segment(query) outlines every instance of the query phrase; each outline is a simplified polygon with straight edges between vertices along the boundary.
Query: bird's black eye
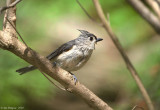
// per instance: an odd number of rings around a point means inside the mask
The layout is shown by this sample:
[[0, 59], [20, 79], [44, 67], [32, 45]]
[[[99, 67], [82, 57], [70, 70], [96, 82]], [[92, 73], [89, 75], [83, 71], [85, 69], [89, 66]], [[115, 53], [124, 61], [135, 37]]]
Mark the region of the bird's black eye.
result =
[[93, 41], [93, 37], [90, 37], [90, 41]]

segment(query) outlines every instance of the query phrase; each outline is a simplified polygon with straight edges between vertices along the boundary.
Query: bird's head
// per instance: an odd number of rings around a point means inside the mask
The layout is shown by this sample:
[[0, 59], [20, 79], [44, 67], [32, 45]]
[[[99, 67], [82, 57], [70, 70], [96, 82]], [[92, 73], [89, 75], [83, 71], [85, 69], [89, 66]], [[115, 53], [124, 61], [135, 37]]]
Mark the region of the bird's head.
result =
[[101, 38], [97, 38], [94, 34], [90, 33], [87, 31], [83, 30], [79, 30], [81, 33], [79, 37], [77, 38], [81, 43], [82, 45], [86, 45], [87, 47], [91, 49], [95, 49], [95, 44], [98, 42], [104, 40]]

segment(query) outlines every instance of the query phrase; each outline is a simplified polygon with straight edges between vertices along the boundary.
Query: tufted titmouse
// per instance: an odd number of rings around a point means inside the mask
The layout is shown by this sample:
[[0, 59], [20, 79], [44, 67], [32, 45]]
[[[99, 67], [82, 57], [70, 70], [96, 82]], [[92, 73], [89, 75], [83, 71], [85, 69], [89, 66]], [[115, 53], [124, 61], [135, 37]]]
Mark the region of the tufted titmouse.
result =
[[[104, 40], [100, 38], [97, 38], [94, 34], [90, 33], [87, 31], [83, 30], [79, 30], [81, 33], [78, 38], [77, 38], [66, 43], [62, 45], [57, 49], [46, 57], [46, 58], [50, 60], [55, 64], [60, 67], [69, 72], [72, 74], [75, 81], [76, 83], [77, 79], [71, 72], [71, 71], [75, 71], [79, 69], [87, 62], [90, 57], [92, 53], [95, 48], [95, 44], [98, 42]], [[16, 70], [16, 72], [19, 72], [20, 74], [21, 75], [25, 73], [36, 69], [36, 67], [32, 65]]]

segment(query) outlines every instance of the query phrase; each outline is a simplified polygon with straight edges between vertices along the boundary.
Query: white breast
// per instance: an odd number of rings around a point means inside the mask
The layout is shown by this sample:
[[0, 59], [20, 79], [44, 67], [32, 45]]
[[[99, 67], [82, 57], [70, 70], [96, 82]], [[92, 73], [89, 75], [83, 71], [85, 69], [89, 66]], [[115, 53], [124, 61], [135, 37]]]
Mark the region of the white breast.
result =
[[93, 50], [90, 50], [82, 48], [81, 49], [74, 45], [71, 50], [67, 51], [68, 52], [63, 52], [62, 54], [57, 57], [56, 63], [62, 68], [68, 71], [75, 71], [81, 68], [88, 60], [91, 55]]

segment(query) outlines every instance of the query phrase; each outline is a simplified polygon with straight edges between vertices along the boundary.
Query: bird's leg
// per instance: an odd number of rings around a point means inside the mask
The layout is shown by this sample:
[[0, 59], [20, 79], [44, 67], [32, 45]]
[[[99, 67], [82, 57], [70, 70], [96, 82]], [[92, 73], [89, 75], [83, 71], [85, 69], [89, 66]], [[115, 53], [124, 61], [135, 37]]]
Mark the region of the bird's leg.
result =
[[56, 67], [57, 65], [57, 63], [55, 62], [53, 62], [53, 67]]
[[78, 80], [74, 74], [70, 72], [69, 72], [73, 77], [75, 85], [76, 85], [76, 84]]
[[[75, 85], [76, 85], [77, 81], [78, 81], [76, 77], [73, 73], [69, 72], [73, 77]], [[56, 67], [57, 65], [57, 63], [55, 62], [53, 62], [53, 67]]]

